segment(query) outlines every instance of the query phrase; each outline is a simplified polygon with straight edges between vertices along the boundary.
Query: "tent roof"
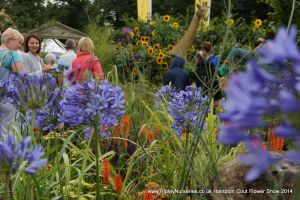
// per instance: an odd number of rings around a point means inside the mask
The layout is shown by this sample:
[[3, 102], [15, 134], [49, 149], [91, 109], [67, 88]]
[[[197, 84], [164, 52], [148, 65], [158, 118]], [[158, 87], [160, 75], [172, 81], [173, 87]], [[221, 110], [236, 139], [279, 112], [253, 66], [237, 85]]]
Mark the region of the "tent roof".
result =
[[34, 34], [44, 39], [71, 39], [78, 40], [82, 37], [86, 35], [80, 31], [73, 28], [67, 26], [59, 22], [55, 22], [57, 21], [53, 22], [50, 22], [43, 25], [37, 28], [31, 30], [24, 34], [25, 36], [30, 34]]

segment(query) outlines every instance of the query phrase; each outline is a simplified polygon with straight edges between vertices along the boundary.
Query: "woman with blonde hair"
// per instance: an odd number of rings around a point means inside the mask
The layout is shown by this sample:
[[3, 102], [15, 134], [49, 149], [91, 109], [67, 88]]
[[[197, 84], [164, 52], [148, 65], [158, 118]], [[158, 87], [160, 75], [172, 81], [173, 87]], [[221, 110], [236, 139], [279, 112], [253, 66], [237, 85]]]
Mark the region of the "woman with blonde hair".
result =
[[[24, 67], [21, 56], [16, 52], [21, 46], [22, 42], [22, 38], [20, 33], [16, 29], [8, 28], [3, 32], [1, 36], [0, 57], [0, 82], [8, 79], [11, 73], [19, 73], [24, 71]], [[0, 138], [6, 134], [9, 126], [11, 122], [15, 116], [15, 109], [12, 104], [0, 102]]]
[[91, 39], [87, 37], [83, 37], [79, 40], [78, 44], [78, 48], [77, 58], [73, 61], [72, 65], [72, 69], [76, 78], [77, 83], [81, 83], [86, 79], [85, 75], [90, 73], [96, 78], [102, 80], [104, 80], [104, 74], [102, 70], [101, 64], [99, 60], [94, 54], [94, 45]]
[[16, 51], [21, 48], [22, 42], [22, 36], [18, 30], [12, 28], [8, 28], [3, 32], [1, 36], [0, 57], [0, 80], [4, 80], [8, 78], [11, 73], [19, 73], [24, 71], [24, 66], [22, 60], [22, 56], [21, 58], [20, 54]]

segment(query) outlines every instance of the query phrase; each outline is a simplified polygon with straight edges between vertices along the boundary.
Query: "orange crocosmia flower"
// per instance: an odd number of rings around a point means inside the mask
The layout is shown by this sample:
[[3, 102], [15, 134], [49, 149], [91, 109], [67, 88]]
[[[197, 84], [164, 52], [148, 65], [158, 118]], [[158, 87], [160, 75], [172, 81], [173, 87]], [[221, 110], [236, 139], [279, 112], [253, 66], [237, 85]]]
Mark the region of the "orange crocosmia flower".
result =
[[143, 200], [154, 200], [154, 197], [153, 192], [152, 194], [150, 190], [144, 190], [143, 195]]
[[126, 140], [123, 141], [124, 146], [127, 148], [128, 146], [128, 136], [130, 129], [130, 117], [127, 115], [126, 115], [121, 119], [120, 126], [120, 130]]
[[120, 174], [116, 174], [113, 178], [114, 179], [114, 183], [115, 189], [118, 194], [121, 192], [122, 188], [122, 176]]
[[102, 171], [103, 178], [103, 182], [106, 184], [110, 183], [109, 182], [110, 168], [108, 159], [103, 159], [101, 163]]

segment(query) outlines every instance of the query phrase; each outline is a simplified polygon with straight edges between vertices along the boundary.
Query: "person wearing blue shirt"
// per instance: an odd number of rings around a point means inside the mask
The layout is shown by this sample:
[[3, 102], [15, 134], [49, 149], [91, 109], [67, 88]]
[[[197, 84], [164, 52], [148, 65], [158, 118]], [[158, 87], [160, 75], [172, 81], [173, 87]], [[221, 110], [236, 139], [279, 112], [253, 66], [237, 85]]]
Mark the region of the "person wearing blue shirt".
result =
[[[24, 71], [24, 66], [22, 62], [22, 58], [17, 51], [21, 46], [23, 36], [16, 30], [11, 28], [7, 28], [1, 35], [0, 58], [0, 81], [2, 82], [6, 81], [9, 77], [11, 73], [19, 73]], [[12, 105], [8, 103], [0, 102], [0, 138], [5, 136], [6, 133], [11, 122], [15, 116], [15, 109]]]

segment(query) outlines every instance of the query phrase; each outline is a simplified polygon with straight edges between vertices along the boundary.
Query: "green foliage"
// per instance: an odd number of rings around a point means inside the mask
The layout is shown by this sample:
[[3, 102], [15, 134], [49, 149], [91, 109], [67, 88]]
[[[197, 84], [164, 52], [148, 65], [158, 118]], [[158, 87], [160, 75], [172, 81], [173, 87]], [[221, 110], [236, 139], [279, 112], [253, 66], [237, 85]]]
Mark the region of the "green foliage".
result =
[[94, 52], [95, 54], [100, 60], [101, 65], [104, 72], [107, 72], [111, 70], [114, 64], [113, 62], [115, 55], [116, 52], [113, 43], [111, 42], [113, 37], [114, 32], [112, 28], [110, 27], [98, 27], [96, 24], [92, 23], [87, 27], [86, 34], [91, 38], [94, 43]]

